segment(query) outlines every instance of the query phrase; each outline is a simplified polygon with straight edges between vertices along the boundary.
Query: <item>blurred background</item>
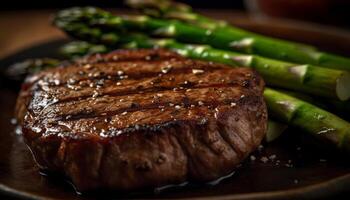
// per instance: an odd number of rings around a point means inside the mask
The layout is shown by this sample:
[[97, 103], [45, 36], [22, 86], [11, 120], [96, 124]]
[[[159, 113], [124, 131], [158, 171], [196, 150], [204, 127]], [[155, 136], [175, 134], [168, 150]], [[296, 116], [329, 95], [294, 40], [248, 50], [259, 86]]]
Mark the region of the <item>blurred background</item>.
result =
[[[246, 10], [255, 12], [255, 14], [290, 18], [294, 18], [308, 20], [347, 26], [350, 24], [350, 0], [214, 0], [216, 1], [210, 0], [179, 0], [189, 4], [196, 8], [219, 9], [225, 9]], [[122, 0], [58, 0], [44, 1], [34, 0], [30, 1], [24, 0], [11, 0], [2, 5], [0, 9], [4, 11], [9, 10], [47, 9], [61, 8], [80, 5], [92, 5], [102, 7], [126, 8]]]
[[[123, 0], [60, 0], [54, 0], [43, 2], [36, 0], [31, 1], [19, 0], [14, 0], [5, 5], [3, 5], [0, 9], [17, 9], [40, 8], [51, 8], [64, 7], [78, 5], [93, 5], [103, 7], [124, 7]], [[218, 0], [214, 1], [210, 0], [190, 0], [186, 1], [182, 0], [182, 1], [197, 7], [206, 8], [234, 8], [243, 9], [243, 0]]]
[[[325, 40], [327, 40], [327, 34], [332, 34], [338, 32], [345, 37], [350, 29], [350, 0], [214, 0], [191, 0], [185, 1], [181, 1], [189, 4], [199, 11], [209, 15], [227, 20], [239, 26], [256, 31], [275, 36], [276, 31], [269, 32], [253, 23], [261, 21], [265, 21], [269, 19], [274, 19], [273, 21], [269, 21], [268, 24], [274, 23], [279, 26], [278, 35], [285, 34], [287, 39], [292, 39], [290, 29], [287, 30], [283, 29], [283, 25], [293, 25], [297, 27], [304, 26], [308, 28], [314, 28], [319, 31], [326, 30]], [[4, 2], [0, 8], [0, 59], [23, 48], [40, 42], [44, 42], [56, 37], [64, 37], [61, 32], [50, 26], [50, 17], [57, 9], [73, 6], [78, 6], [91, 5], [105, 8], [116, 9], [116, 12], [123, 12], [128, 11], [121, 0], [58, 0], [44, 1], [34, 0], [30, 1], [26, 0], [13, 0]], [[312, 30], [309, 35], [301, 37], [302, 42], [312, 43]], [[343, 45], [349, 44], [341, 44], [339, 48]]]

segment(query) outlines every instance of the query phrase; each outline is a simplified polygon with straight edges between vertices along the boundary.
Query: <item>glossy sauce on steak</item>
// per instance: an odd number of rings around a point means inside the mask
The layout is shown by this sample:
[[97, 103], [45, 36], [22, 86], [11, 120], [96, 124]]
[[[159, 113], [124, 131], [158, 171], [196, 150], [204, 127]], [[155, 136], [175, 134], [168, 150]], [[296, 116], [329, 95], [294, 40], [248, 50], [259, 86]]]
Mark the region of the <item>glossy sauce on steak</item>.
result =
[[267, 124], [267, 111], [262, 95], [264, 84], [262, 79], [255, 71], [244, 68], [233, 69], [223, 65], [187, 59], [171, 52], [159, 49], [160, 50], [120, 50], [104, 55], [95, 55], [68, 66], [47, 70], [29, 77], [23, 85], [17, 104], [16, 115], [22, 126], [22, 130], [25, 141], [31, 150], [38, 165], [42, 169], [64, 173], [80, 191], [100, 188], [109, 189], [135, 189], [147, 187], [155, 187], [187, 181], [210, 181], [229, 173], [259, 145], [266, 132]]

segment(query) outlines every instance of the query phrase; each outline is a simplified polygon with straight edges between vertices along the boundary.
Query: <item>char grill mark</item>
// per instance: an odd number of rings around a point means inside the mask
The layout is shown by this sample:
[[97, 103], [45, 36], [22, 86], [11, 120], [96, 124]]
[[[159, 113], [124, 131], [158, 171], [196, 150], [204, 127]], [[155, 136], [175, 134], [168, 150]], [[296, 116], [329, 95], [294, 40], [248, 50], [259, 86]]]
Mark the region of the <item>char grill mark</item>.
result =
[[[143, 109], [160, 108], [168, 106], [176, 108], [178, 106], [182, 107], [207, 106], [213, 108], [218, 105], [231, 105], [231, 103], [237, 104], [242, 100], [247, 99], [247, 97], [243, 98], [240, 92], [229, 87], [229, 85], [223, 85], [226, 87], [208, 87], [185, 90], [174, 91], [170, 90], [159, 90], [149, 93], [136, 93], [132, 95], [114, 96], [105, 96], [94, 98], [89, 98], [78, 101], [73, 101], [62, 104], [54, 104], [47, 107], [40, 113], [47, 118], [47, 112], [54, 110], [65, 110], [64, 114], [56, 113], [59, 116], [54, 116], [58, 120], [64, 120], [68, 115], [70, 120], [75, 120], [81, 118], [91, 118], [108, 116], [125, 112], [132, 112]], [[98, 108], [101, 103], [102, 107], [105, 104], [111, 105], [107, 109], [99, 109], [95, 110], [93, 109], [88, 113], [83, 109], [69, 109], [72, 108], [87, 108], [91, 105], [96, 105], [93, 107]], [[226, 93], [236, 94], [234, 98], [225, 96]], [[143, 102], [135, 105], [134, 104], [139, 101]], [[254, 96], [248, 98], [253, 98]]]
[[[80, 90], [75, 91], [66, 87], [56, 88], [48, 88], [45, 86], [40, 86], [41, 92], [45, 92], [57, 99], [54, 104], [68, 102], [91, 97], [95, 95], [96, 98], [106, 95], [112, 96], [131, 95], [138, 93], [150, 93], [164, 90], [179, 89], [205, 88], [206, 87], [227, 87], [240, 85], [243, 87], [247, 87], [247, 78], [238, 79], [234, 77], [240, 73], [231, 73], [230, 69], [222, 69], [211, 72], [205, 72], [201, 75], [187, 74], [174, 76], [170, 74], [167, 74], [161, 77], [148, 78], [137, 81], [126, 79], [122, 81], [120, 86], [116, 85], [117, 81], [106, 81], [104, 85], [100, 88], [91, 88], [86, 86]], [[252, 74], [248, 82], [259, 82], [256, 78], [256, 74]], [[225, 80], [218, 78], [216, 74], [220, 74], [223, 73], [228, 74]], [[244, 71], [240, 72], [244, 74]]]
[[[83, 119], [96, 118], [100, 118], [102, 119], [121, 114], [126, 113], [134, 112], [143, 110], [144, 111], [152, 109], [173, 108], [174, 106], [175, 108], [176, 109], [183, 109], [190, 108], [192, 104], [194, 106], [198, 106], [198, 101], [190, 101], [186, 104], [183, 102], [176, 102], [154, 103], [136, 107], [134, 108], [131, 107], [123, 108], [116, 110], [105, 112], [100, 113], [90, 112], [87, 113], [82, 110], [81, 112], [73, 115], [64, 115], [55, 117], [53, 120], [65, 121], [69, 121]], [[210, 108], [214, 108], [220, 106], [225, 106], [223, 105], [230, 106], [232, 102], [237, 104], [237, 101], [233, 101], [232, 99], [224, 99], [222, 103], [222, 101], [199, 101], [202, 102], [204, 106], [206, 106]], [[176, 108], [176, 106], [179, 106], [179, 108]], [[172, 104], [174, 105], [169, 105]]]
[[231, 87], [238, 84], [225, 84], [217, 83], [219, 84], [205, 85], [193, 87], [183, 87], [183, 89], [177, 89], [177, 87], [162, 87], [150, 88], [146, 88], [131, 90], [125, 90], [116, 92], [100, 93], [99, 94], [99, 95], [95, 97], [92, 95], [80, 96], [72, 98], [67, 98], [62, 100], [58, 100], [47, 106], [51, 106], [53, 105], [67, 103], [79, 101], [79, 100], [91, 98], [96, 99], [100, 98], [104, 96], [115, 97], [120, 97], [129, 95], [142, 94], [156, 94], [160, 92], [169, 91], [173, 91], [174, 89], [177, 91], [184, 91], [196, 89], [215, 88], [217, 89]]
[[[163, 74], [176, 75], [183, 74], [192, 72], [192, 68], [187, 67], [192, 65], [194, 63], [190, 63], [182, 64], [184, 63], [179, 61], [182, 65], [175, 68], [171, 66], [176, 64], [158, 63], [148, 63], [149, 66], [153, 65], [158, 66], [156, 65], [164, 66], [160, 68], [155, 69], [160, 71], [150, 70], [137, 70], [137, 68], [141, 68], [142, 63], [137, 64], [131, 64], [135, 66], [127, 66], [123, 67], [120, 63], [115, 64], [109, 63], [102, 66], [109, 68], [113, 66], [118, 66], [113, 72], [107, 73], [100, 71], [104, 69], [100, 69], [99, 65], [92, 65], [94, 64], [89, 65], [93, 69], [99, 69], [94, 71], [86, 72], [82, 75], [78, 72], [73, 72], [76, 78], [64, 81], [60, 81], [59, 84], [55, 83], [55, 78], [47, 81], [47, 85], [53, 87], [58, 87], [63, 86], [67, 84], [72, 80], [78, 84], [83, 81], [91, 81], [103, 79], [108, 80], [113, 80], [117, 81], [125, 79], [126, 76], [127, 79], [140, 80], [153, 77], [160, 76], [165, 75]], [[220, 70], [221, 68], [212, 67], [208, 64], [204, 65], [201, 63], [194, 68], [207, 72], [211, 72], [216, 70]], [[132, 68], [132, 70], [136, 70], [138, 71], [128, 72], [128, 68]], [[128, 62], [127, 65], [131, 65]]]
[[[129, 89], [129, 88], [124, 89], [120, 91], [113, 91], [103, 92], [103, 89], [96, 87], [102, 91], [98, 96], [108, 95], [112, 96], [116, 96], [132, 94], [144, 92], [155, 92], [165, 90], [178, 89], [182, 88], [187, 89], [197, 88], [214, 87], [225, 87], [234, 86], [239, 84], [242, 85], [242, 82], [234, 81], [224, 82], [220, 80], [219, 82], [212, 81], [212, 83], [203, 83], [201, 80], [192, 82], [190, 81], [177, 82], [172, 85], [168, 84], [169, 79], [175, 80], [174, 74], [168, 74], [170, 75], [160, 77], [158, 76], [152, 76], [148, 77], [144, 75], [141, 80], [136, 80], [132, 77], [128, 77], [126, 81], [130, 81], [129, 83], [125, 83], [123, 79], [115, 81], [109, 80], [104, 81], [103, 87], [107, 87], [116, 88], [118, 81], [121, 87], [128, 86], [133, 86], [141, 81], [148, 82], [147, 87], [143, 86], [138, 87]], [[86, 95], [78, 96], [71, 98], [60, 99], [57, 103], [73, 101], [83, 98], [91, 97], [91, 91]], [[67, 91], [67, 86], [62, 86], [60, 91], [60, 88], [56, 88], [55, 86], [50, 86], [50, 90], [55, 90], [59, 93]], [[48, 90], [45, 86], [40, 86], [39, 90]], [[85, 89], [89, 87], [88, 85]], [[165, 84], [165, 86], [162, 85]]]
[[[71, 63], [71, 69], [74, 73], [68, 72], [67, 76], [71, 77], [73, 73], [74, 74], [82, 76], [88, 74], [86, 71], [93, 65], [97, 64], [97, 65], [101, 64], [108, 68], [108, 64], [113, 63], [120, 65], [121, 62], [132, 63], [140, 62], [143, 63], [148, 63], [154, 61], [159, 63], [160, 62], [164, 61], [167, 63], [178, 62], [182, 62], [186, 61], [188, 62], [192, 62], [191, 60], [185, 59], [177, 54], [172, 52], [165, 52], [156, 50], [155, 52], [150, 52], [146, 50], [140, 50], [138, 54], [130, 53], [130, 51], [121, 50], [117, 50], [103, 56], [100, 54], [96, 54], [83, 59], [79, 60], [75, 63]], [[39, 73], [35, 76], [31, 77], [22, 86], [23, 91], [28, 89], [43, 77], [47, 80], [49, 79], [56, 80], [54, 77], [48, 77], [46, 72], [42, 73]], [[65, 67], [58, 67], [62, 69], [57, 72], [63, 74], [66, 72]], [[85, 65], [85, 69], [77, 71], [74, 70]], [[53, 85], [59, 85], [62, 83], [67, 83], [68, 80], [65, 80]], [[153, 66], [158, 67], [157, 63], [155, 63], [149, 67]], [[103, 68], [99, 71], [104, 71]]]
[[[79, 101], [86, 101], [91, 104], [95, 104], [94, 99], [97, 101], [102, 98], [106, 95], [109, 97], [117, 97], [122, 98], [122, 96], [126, 96], [135, 95], [142, 93], [142, 95], [149, 95], [154, 96], [165, 91], [172, 90], [180, 85], [184, 86], [184, 88], [177, 92], [175, 90], [174, 94], [181, 95], [186, 94], [188, 89], [191, 90], [196, 90], [206, 88], [213, 88], [217, 90], [221, 88], [229, 88], [235, 86], [237, 87], [241, 85], [243, 91], [247, 81], [244, 78], [239, 85], [237, 82], [222, 82], [206, 85], [202, 85], [196, 86], [195, 82], [198, 82], [198, 80], [194, 80], [191, 84], [181, 84], [177, 83], [171, 84], [167, 87], [158, 87], [140, 88], [136, 88], [133, 90], [126, 89], [121, 91], [115, 92], [104, 92], [101, 88], [101, 91], [99, 95], [95, 97], [91, 95], [91, 93], [85, 96], [81, 96], [70, 98], [60, 99], [53, 103], [45, 106], [45, 109], [48, 110], [52, 108], [52, 106], [59, 104], [70, 104], [69, 106], [77, 107], [75, 106], [82, 107], [74, 103], [79, 103]], [[83, 109], [81, 113], [71, 114], [56, 117], [57, 120], [65, 120], [66, 118], [70, 120], [75, 120], [81, 118], [93, 118], [102, 115], [94, 112], [86, 113]], [[124, 112], [128, 112], [138, 110], [135, 108], [124, 108], [113, 111], [102, 112], [108, 116]], [[159, 104], [151, 102], [153, 103], [142, 107], [137, 108], [140, 109], [146, 109], [159, 107], [172, 102], [163, 102], [163, 104]], [[186, 103], [182, 101], [180, 102], [174, 102], [172, 103], [182, 105]], [[227, 104], [231, 103], [230, 99], [223, 99]], [[121, 100], [117, 98], [112, 98], [111, 104], [114, 100], [116, 101]], [[193, 99], [192, 102], [187, 102], [187, 104], [196, 104]], [[212, 72], [204, 72], [204, 76], [209, 74]], [[227, 70], [222, 69], [218, 71], [222, 71], [226, 72]], [[42, 114], [42, 109], [38, 111]], [[229, 78], [234, 78], [233, 76]]]
[[45, 78], [48, 79], [40, 83], [52, 87], [58, 87], [73, 83], [74, 84], [78, 84], [82, 82], [87, 81], [91, 82], [104, 79], [105, 80], [117, 81], [127, 79], [137, 80], [154, 77], [159, 77], [167, 74], [172, 75], [177, 75], [182, 74], [191, 73], [193, 69], [202, 70], [205, 72], [211, 72], [223, 69], [219, 67], [213, 67], [207, 64], [199, 62], [196, 63], [188, 61], [184, 63], [183, 61], [171, 62], [165, 61], [167, 62], [147, 63], [143, 63], [145, 62], [130, 64], [132, 63], [120, 63], [114, 64], [112, 63], [96, 65], [89, 64], [93, 70], [88, 71], [83, 73], [84, 74], [80, 73], [86, 65], [78, 66], [71, 72], [61, 75], [60, 79], [64, 79], [57, 82], [57, 77]]

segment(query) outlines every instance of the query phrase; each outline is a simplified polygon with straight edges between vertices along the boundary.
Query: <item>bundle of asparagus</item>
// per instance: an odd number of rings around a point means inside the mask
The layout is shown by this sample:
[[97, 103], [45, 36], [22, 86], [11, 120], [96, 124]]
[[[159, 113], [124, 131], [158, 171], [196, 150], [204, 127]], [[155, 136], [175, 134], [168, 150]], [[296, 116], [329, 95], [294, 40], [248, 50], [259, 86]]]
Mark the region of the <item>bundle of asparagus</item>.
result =
[[[224, 63], [236, 67], [250, 67], [255, 69], [262, 75], [269, 86], [288, 89], [308, 94], [331, 99], [324, 101], [323, 107], [328, 109], [328, 105], [336, 105], [342, 108], [350, 107], [347, 101], [350, 97], [350, 74], [346, 71], [350, 69], [350, 59], [318, 51], [313, 47], [306, 45], [271, 38], [248, 32], [231, 26], [224, 22], [211, 19], [195, 13], [187, 5], [165, 0], [148, 0], [146, 5], [141, 3], [146, 1], [130, 0], [128, 4], [141, 9], [150, 16], [115, 16], [108, 12], [94, 8], [74, 8], [61, 11], [55, 16], [54, 24], [73, 37], [85, 42], [76, 42], [65, 46], [62, 50], [68, 56], [79, 56], [87, 53], [104, 52], [114, 48], [156, 48], [160, 47], [170, 49], [186, 57]], [[316, 136], [328, 141], [343, 150], [350, 151], [350, 124], [337, 116], [310, 103], [300, 99], [298, 93], [292, 92], [287, 94], [267, 87], [264, 94], [268, 107], [270, 116], [279, 121], [291, 126], [299, 128], [305, 132]], [[279, 130], [283, 130], [285, 126], [277, 126]], [[167, 38], [152, 38], [152, 36], [163, 37]], [[186, 41], [192, 44], [181, 43]]]
[[[110, 13], [90, 7], [90, 8], [81, 9], [77, 8], [70, 11], [59, 13], [60, 21], [56, 23], [59, 26], [70, 21], [83, 21], [87, 24], [102, 27], [109, 29], [122, 31], [122, 29], [142, 31], [155, 36], [171, 37], [183, 42], [197, 43], [204, 44], [208, 44], [220, 49], [233, 50], [245, 53], [251, 53], [268, 57], [299, 63], [306, 63], [333, 68], [349, 70], [350, 63], [350, 59], [335, 55], [319, 51], [312, 47], [295, 43], [286, 42], [250, 33], [227, 25], [223, 27], [218, 25], [208, 29], [201, 26], [201, 24], [213, 24], [217, 22], [208, 20], [203, 23], [202, 21], [192, 24], [187, 23], [177, 20], [171, 20], [148, 17], [144, 15], [132, 16], [114, 16]], [[197, 21], [195, 19], [191, 21]]]

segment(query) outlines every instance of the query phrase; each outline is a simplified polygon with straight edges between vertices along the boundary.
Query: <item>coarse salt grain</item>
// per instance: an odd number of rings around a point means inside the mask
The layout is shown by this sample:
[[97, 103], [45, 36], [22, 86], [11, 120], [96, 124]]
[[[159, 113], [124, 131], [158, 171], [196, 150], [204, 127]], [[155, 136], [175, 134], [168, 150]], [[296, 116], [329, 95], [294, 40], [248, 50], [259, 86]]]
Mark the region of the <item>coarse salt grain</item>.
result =
[[261, 157], [260, 161], [264, 162], [262, 163], [267, 163], [269, 159], [267, 157], [263, 156], [264, 157]]
[[204, 70], [198, 69], [192, 69], [192, 73], [195, 74], [200, 74], [204, 73]]
[[250, 158], [251, 161], [255, 161], [256, 159], [257, 158], [253, 155], [251, 155]]

